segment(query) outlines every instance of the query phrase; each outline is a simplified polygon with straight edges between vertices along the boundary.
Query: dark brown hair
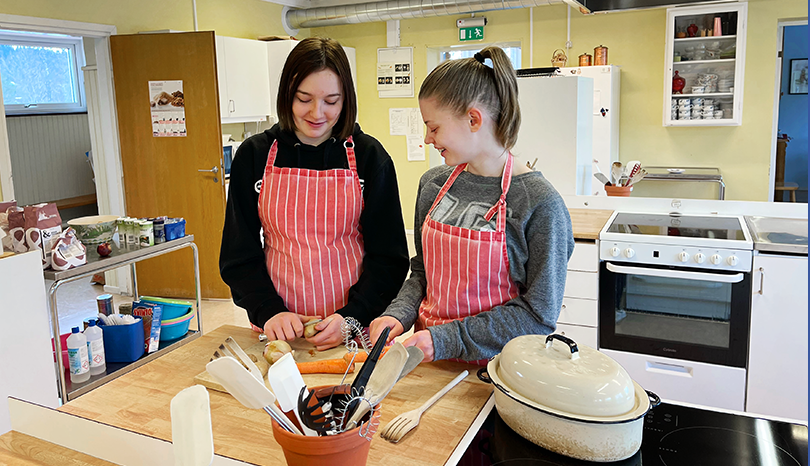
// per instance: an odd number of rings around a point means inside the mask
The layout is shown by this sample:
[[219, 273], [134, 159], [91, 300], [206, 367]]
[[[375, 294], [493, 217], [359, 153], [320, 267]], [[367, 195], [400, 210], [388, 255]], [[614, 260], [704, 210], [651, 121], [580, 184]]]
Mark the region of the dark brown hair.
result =
[[490, 59], [492, 67], [480, 62], [476, 57], [444, 61], [429, 74], [421, 86], [419, 93], [419, 99], [435, 98], [439, 106], [446, 108], [459, 115], [464, 115], [472, 106], [481, 106], [495, 122], [495, 135], [499, 142], [507, 149], [514, 147], [521, 121], [516, 73], [507, 55], [500, 47], [485, 47], [477, 55], [481, 60]]
[[277, 102], [277, 109], [280, 125], [283, 130], [294, 132], [296, 128], [292, 111], [292, 104], [296, 93], [302, 81], [308, 76], [313, 73], [328, 69], [332, 71], [338, 76], [342, 89], [343, 104], [340, 116], [332, 130], [332, 136], [342, 140], [351, 135], [353, 131], [357, 115], [357, 100], [348, 59], [341, 45], [336, 40], [325, 38], [308, 38], [301, 41], [290, 53], [284, 65], [279, 86]]

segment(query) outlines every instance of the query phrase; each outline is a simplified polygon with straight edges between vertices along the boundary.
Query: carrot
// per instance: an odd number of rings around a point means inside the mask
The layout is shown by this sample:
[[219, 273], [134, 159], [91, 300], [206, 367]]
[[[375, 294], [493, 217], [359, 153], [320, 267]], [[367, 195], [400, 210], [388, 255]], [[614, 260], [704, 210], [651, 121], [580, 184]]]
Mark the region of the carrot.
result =
[[354, 371], [354, 365], [349, 366], [348, 361], [342, 358], [340, 359], [334, 359], [315, 361], [300, 362], [296, 363], [300, 373], [305, 374], [325, 373], [342, 374], [346, 372], [348, 367], [348, 372], [350, 373]]
[[[360, 350], [362, 351], [358, 351], [357, 355], [354, 360], [355, 363], [362, 363], [366, 361], [369, 355], [364, 351]], [[381, 350], [380, 358], [382, 358], [387, 352], [390, 346], [386, 346]], [[352, 353], [347, 352], [344, 358], [347, 361], [351, 361]]]

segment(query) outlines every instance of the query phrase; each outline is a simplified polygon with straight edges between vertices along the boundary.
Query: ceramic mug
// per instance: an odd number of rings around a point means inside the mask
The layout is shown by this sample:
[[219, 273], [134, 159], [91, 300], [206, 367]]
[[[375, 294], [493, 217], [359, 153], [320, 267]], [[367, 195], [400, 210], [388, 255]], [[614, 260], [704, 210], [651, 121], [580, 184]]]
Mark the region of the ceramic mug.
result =
[[709, 98], [705, 98], [704, 100], [703, 98], [703, 104], [706, 105], [713, 105], [714, 103], [713, 99]]
[[705, 93], [706, 87], [704, 86], [692, 86], [691, 90], [693, 94], [701, 94]]
[[704, 105], [702, 109], [702, 111], [709, 112], [713, 112], [715, 109], [714, 105]]
[[705, 101], [704, 98], [698, 97], [692, 99], [692, 102], [694, 106], [703, 106], [704, 104], [705, 103], [712, 103], [710, 102], [705, 102]]
[[679, 98], [678, 101], [679, 105], [683, 106], [686, 105], [691, 105], [691, 99], [687, 98]]
[[723, 110], [715, 110], [713, 114], [714, 118], [717, 119], [722, 119], [723, 117]]
[[702, 112], [694, 110], [691, 113], [691, 114], [692, 119], [701, 119], [702, 115]]

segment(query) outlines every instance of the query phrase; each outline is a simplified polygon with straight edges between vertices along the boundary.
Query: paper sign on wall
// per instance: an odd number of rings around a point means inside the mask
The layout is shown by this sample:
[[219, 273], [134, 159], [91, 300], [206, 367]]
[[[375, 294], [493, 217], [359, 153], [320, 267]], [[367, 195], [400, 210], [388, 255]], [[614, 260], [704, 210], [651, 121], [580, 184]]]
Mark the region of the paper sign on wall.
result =
[[153, 137], [185, 137], [186, 133], [184, 97], [182, 80], [173, 80], [171, 81], [149, 81], [150, 108], [152, 123]]
[[406, 136], [407, 158], [410, 161], [421, 161], [425, 160], [425, 146], [423, 138], [423, 123], [419, 108], [389, 108], [389, 125], [390, 135], [395, 136], [399, 135]]
[[413, 68], [413, 47], [398, 47], [396, 48], [382, 48], [378, 49], [377, 71], [377, 84], [378, 94], [380, 98], [408, 97], [414, 97]]

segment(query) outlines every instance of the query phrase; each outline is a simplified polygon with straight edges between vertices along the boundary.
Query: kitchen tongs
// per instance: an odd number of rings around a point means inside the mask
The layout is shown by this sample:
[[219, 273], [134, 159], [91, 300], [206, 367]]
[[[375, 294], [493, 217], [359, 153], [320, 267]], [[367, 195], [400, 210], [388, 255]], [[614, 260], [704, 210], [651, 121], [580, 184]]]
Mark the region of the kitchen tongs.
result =
[[263, 376], [261, 372], [254, 362], [232, 337], [229, 336], [224, 343], [219, 346], [218, 350], [214, 352], [214, 356], [212, 360], [217, 359], [223, 356], [229, 356], [235, 359], [255, 378], [264, 384]]

